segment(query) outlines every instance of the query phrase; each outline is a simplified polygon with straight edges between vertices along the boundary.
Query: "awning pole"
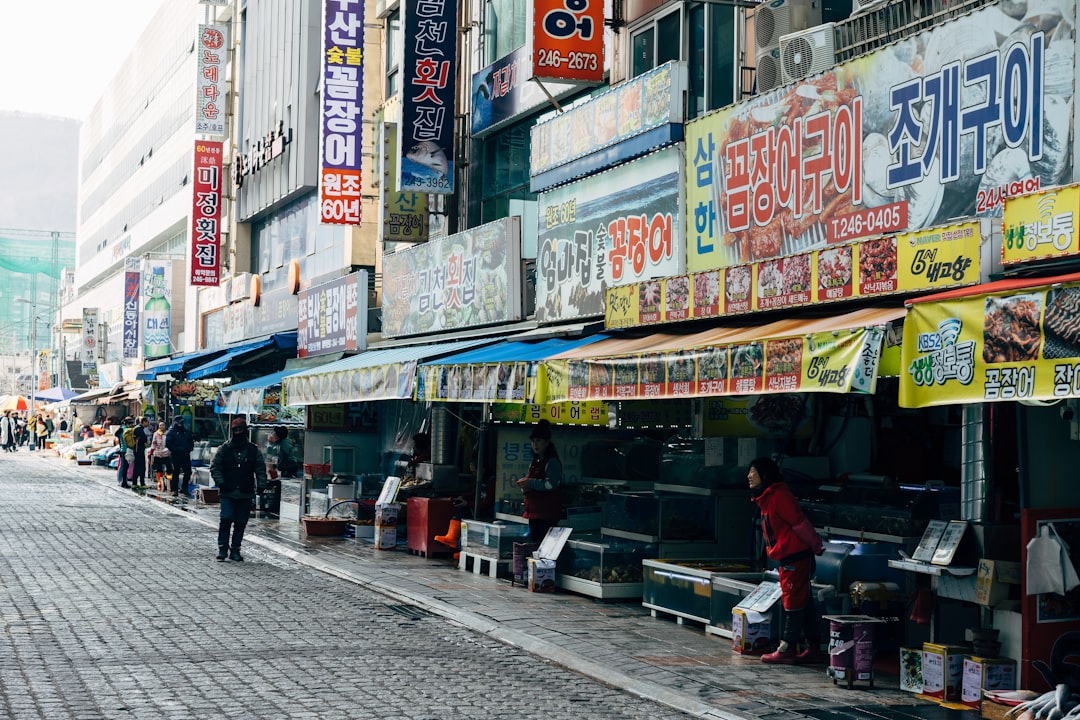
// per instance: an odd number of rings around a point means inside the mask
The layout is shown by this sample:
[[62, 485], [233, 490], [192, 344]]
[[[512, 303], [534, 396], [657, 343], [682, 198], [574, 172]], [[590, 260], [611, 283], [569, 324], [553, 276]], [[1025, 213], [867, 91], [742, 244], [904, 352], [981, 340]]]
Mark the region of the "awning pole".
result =
[[482, 488], [486, 484], [485, 451], [486, 445], [485, 438], [488, 426], [488, 417], [490, 413], [490, 403], [483, 403], [481, 409], [481, 417], [478, 436], [477, 451], [477, 468], [474, 480], [474, 517], [479, 519], [480, 504]]

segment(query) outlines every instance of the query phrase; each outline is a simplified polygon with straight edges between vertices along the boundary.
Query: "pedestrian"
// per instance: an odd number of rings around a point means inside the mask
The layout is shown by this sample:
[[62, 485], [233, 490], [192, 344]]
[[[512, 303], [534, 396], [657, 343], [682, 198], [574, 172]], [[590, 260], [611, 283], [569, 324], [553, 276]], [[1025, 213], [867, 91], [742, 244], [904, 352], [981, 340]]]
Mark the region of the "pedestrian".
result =
[[277, 513], [280, 503], [281, 482], [278, 477], [295, 478], [301, 466], [300, 462], [296, 459], [296, 452], [292, 442], [288, 439], [289, 431], [286, 426], [276, 426], [269, 435], [266, 455], [268, 474], [269, 479], [266, 493], [260, 493], [260, 510]]
[[534, 543], [542, 542], [548, 531], [563, 518], [562, 493], [562, 465], [551, 439], [551, 429], [548, 420], [540, 420], [534, 427], [529, 437], [534, 457], [525, 476], [515, 482], [524, 492], [524, 516], [529, 522], [529, 540]]
[[93, 439], [94, 435], [93, 429], [89, 425], [83, 424], [81, 427], [79, 435], [80, 439], [85, 442]]
[[28, 442], [30, 438], [34, 438], [36, 442], [37, 432], [37, 418], [33, 414], [27, 417], [24, 433], [24, 442]]
[[169, 450], [173, 469], [173, 484], [171, 489], [174, 496], [186, 493], [192, 477], [191, 454], [194, 448], [194, 439], [183, 417], [176, 415], [165, 437], [166, 446]]
[[169, 491], [170, 477], [173, 473], [170, 457], [171, 453], [167, 446], [166, 439], [166, 423], [162, 421], [157, 424], [157, 431], [153, 434], [150, 444], [149, 455], [152, 461], [152, 470], [154, 474], [158, 491], [163, 492]]
[[45, 439], [52, 438], [55, 430], [55, 424], [50, 414], [49, 415], [44, 416], [44, 423], [46, 431], [45, 435]]
[[133, 416], [127, 416], [118, 427], [115, 433], [119, 450], [117, 473], [118, 484], [123, 488], [131, 488], [132, 472], [134, 468], [134, 446], [136, 442], [135, 429], [135, 422]]
[[230, 423], [230, 438], [219, 447], [211, 463], [211, 476], [219, 491], [220, 512], [217, 561], [224, 561], [227, 557], [233, 561], [243, 561], [240, 550], [245, 528], [250, 517], [252, 502], [257, 492], [264, 487], [267, 481], [264, 455], [254, 443], [250, 442], [246, 420], [237, 417]]
[[0, 419], [0, 447], [9, 452], [12, 450], [13, 443], [14, 429], [12, 420], [10, 416], [10, 411], [4, 411], [3, 415]]
[[133, 447], [134, 454], [133, 469], [131, 473], [132, 485], [136, 487], [145, 487], [147, 470], [147, 447], [153, 433], [148, 433], [149, 419], [144, 416], [139, 421], [139, 425], [133, 428], [135, 443]]
[[[806, 664], [822, 662], [826, 656], [821, 650], [820, 617], [813, 597], [811, 582], [815, 567], [815, 555], [823, 554], [824, 546], [821, 538], [805, 515], [781, 474], [778, 466], [771, 458], [763, 457], [751, 461], [747, 476], [753, 499], [760, 509], [763, 535], [767, 557], [778, 563], [781, 590], [782, 618], [781, 639], [778, 649], [762, 656], [762, 662], [774, 664]], [[800, 652], [797, 645], [804, 642], [806, 647]]]

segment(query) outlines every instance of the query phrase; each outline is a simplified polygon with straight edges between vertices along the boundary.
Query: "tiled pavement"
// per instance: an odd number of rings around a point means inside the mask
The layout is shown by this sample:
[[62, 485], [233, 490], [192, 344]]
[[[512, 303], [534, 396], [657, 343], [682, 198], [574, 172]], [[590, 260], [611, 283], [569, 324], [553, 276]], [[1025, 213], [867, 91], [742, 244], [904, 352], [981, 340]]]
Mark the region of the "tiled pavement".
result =
[[[612, 686], [667, 705], [696, 717], [735, 720], [913, 720], [970, 720], [978, 713], [941, 708], [897, 689], [897, 677], [879, 674], [872, 689], [861, 683], [851, 690], [830, 681], [822, 667], [767, 666], [757, 658], [734, 654], [725, 639], [706, 634], [701, 628], [652, 617], [647, 609], [634, 602], [604, 603], [570, 593], [534, 594], [508, 582], [458, 570], [453, 561], [413, 556], [400, 544], [396, 551], [376, 551], [370, 540], [307, 537], [297, 523], [268, 518], [253, 518], [246, 539], [299, 562], [383, 593], [403, 603], [415, 605]], [[215, 553], [216, 506], [197, 506], [193, 501], [161, 502], [148, 493], [148, 501], [207, 525], [206, 555]], [[119, 493], [114, 472], [96, 467], [78, 467], [52, 456], [52, 460]]]

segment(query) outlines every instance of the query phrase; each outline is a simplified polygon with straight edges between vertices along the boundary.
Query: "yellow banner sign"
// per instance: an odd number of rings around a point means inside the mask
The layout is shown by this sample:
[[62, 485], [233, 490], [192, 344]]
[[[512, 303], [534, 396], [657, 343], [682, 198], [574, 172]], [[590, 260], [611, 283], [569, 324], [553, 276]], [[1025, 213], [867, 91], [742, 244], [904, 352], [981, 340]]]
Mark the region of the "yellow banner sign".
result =
[[505, 403], [491, 406], [491, 419], [497, 422], [518, 422], [533, 423], [545, 418], [554, 424], [571, 425], [607, 426], [609, 419], [608, 402], [562, 402], [543, 405], [533, 404], [511, 404]]
[[1078, 239], [1076, 214], [1080, 207], [1080, 185], [1073, 185], [1006, 199], [1004, 204], [1002, 262], [1006, 265], [1080, 254], [1080, 243]]
[[607, 290], [605, 323], [608, 328], [634, 327], [803, 306], [970, 285], [979, 282], [979, 249], [983, 234], [978, 220], [841, 245], [761, 262], [647, 281]]
[[899, 405], [913, 407], [1002, 400], [1051, 399], [1080, 396], [1080, 283], [1074, 282], [911, 305], [904, 326]]
[[826, 332], [727, 345], [719, 345], [665, 352], [639, 353], [624, 356], [577, 360], [549, 360], [542, 363], [539, 379], [541, 396], [549, 402], [572, 400], [627, 400], [800, 392], [874, 392], [884, 333], [881, 327], [855, 329], [847, 333]]

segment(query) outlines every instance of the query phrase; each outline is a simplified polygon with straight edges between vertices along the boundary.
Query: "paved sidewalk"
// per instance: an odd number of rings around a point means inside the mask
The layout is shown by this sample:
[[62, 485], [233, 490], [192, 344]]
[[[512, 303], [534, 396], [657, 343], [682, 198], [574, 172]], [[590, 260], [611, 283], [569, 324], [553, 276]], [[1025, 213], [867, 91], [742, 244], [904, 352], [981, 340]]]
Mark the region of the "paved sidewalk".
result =
[[[419, 607], [609, 685], [661, 703], [695, 717], [729, 720], [798, 720], [834, 718], [838, 720], [967, 720], [979, 717], [977, 713], [951, 710], [923, 701], [897, 689], [897, 677], [878, 674], [873, 688], [846, 689], [827, 678], [823, 667], [767, 666], [757, 658], [732, 653], [728, 640], [706, 634], [702, 628], [651, 617], [649, 611], [636, 602], [604, 603], [564, 591], [553, 594], [531, 593], [506, 581], [460, 571], [451, 560], [427, 559], [409, 554], [401, 544], [396, 551], [377, 551], [369, 540], [306, 537], [298, 523], [253, 517], [245, 542], [257, 544], [299, 562]], [[168, 502], [150, 495], [147, 502], [206, 525], [206, 553], [209, 560], [216, 551], [217, 506], [197, 507], [193, 501]], [[97, 467], [76, 466], [53, 456], [42, 456], [102, 485], [104, 491], [131, 493], [116, 486], [115, 471]]]

